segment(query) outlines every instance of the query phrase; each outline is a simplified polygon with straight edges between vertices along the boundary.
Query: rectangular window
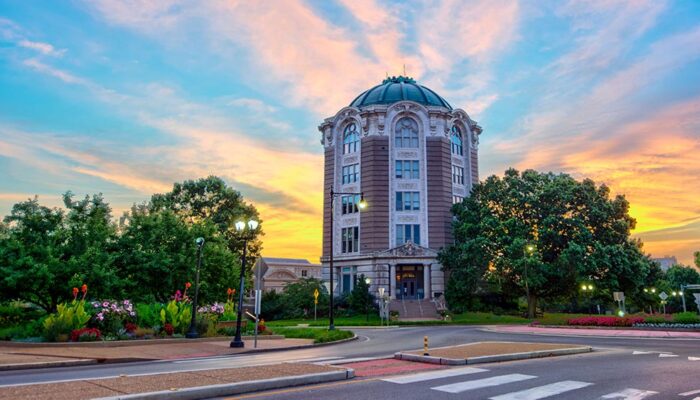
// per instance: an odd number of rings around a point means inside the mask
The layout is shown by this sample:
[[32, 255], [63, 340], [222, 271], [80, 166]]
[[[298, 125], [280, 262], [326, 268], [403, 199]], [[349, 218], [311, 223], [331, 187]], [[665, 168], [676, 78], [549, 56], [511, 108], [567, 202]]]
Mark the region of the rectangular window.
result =
[[344, 184], [357, 182], [359, 177], [359, 164], [353, 164], [342, 167], [342, 183]]
[[420, 245], [420, 225], [414, 224], [396, 224], [396, 245], [400, 246], [409, 241], [413, 242], [415, 244]]
[[462, 203], [462, 202], [464, 199], [464, 197], [453, 195], [453, 204], [455, 204]]
[[464, 183], [464, 168], [453, 165], [452, 168], [452, 179], [453, 183], [463, 185]]
[[343, 215], [347, 214], [356, 213], [359, 211], [358, 206], [360, 199], [360, 195], [351, 195], [347, 196], [341, 196], [341, 209]]
[[341, 253], [349, 253], [358, 252], [359, 248], [359, 227], [350, 227], [348, 228], [342, 228], [342, 234], [341, 236], [342, 240]]
[[419, 179], [419, 160], [396, 160], [395, 164], [396, 174], [396, 179]]
[[419, 192], [396, 192], [396, 211], [406, 211], [419, 210], [420, 203]]
[[301, 276], [303, 277], [307, 277], [307, 270], [302, 270], [301, 272]]

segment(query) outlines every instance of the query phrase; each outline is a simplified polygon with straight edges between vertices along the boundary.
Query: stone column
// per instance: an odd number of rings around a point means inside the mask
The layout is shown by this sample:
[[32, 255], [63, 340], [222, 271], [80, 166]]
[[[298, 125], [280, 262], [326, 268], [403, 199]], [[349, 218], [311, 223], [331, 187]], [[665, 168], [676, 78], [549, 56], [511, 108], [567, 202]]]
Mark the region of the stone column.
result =
[[424, 264], [423, 268], [424, 292], [424, 299], [430, 299], [431, 297], [430, 268], [431, 264]]
[[390, 299], [395, 299], [396, 283], [396, 266], [395, 264], [391, 264], [389, 265], [390, 269], [389, 274], [390, 274], [389, 279], [389, 291]]

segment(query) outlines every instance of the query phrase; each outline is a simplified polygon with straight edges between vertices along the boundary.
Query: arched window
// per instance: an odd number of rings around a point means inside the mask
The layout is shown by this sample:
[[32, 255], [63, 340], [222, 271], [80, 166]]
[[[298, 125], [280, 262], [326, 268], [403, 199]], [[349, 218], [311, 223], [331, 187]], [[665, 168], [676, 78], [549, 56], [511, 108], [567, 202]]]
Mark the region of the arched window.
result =
[[401, 118], [397, 123], [395, 129], [395, 143], [396, 147], [409, 148], [418, 148], [418, 125], [413, 119], [409, 118]]
[[344, 154], [356, 152], [358, 147], [359, 137], [357, 130], [357, 126], [355, 123], [351, 123], [344, 129], [343, 144], [344, 144], [343, 149]]
[[453, 126], [451, 130], [451, 148], [452, 154], [463, 156], [463, 144], [462, 135], [459, 128], [457, 126]]

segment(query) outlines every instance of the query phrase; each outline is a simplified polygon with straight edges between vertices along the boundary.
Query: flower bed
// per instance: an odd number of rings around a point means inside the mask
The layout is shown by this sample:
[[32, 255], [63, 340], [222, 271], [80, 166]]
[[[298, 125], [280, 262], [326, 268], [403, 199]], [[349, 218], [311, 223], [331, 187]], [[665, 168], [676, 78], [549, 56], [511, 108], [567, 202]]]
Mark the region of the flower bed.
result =
[[574, 318], [567, 320], [567, 325], [580, 326], [592, 326], [615, 327], [631, 327], [636, 324], [643, 323], [645, 318], [641, 317], [625, 317], [603, 316], [591, 316], [589, 317], [584, 317]]

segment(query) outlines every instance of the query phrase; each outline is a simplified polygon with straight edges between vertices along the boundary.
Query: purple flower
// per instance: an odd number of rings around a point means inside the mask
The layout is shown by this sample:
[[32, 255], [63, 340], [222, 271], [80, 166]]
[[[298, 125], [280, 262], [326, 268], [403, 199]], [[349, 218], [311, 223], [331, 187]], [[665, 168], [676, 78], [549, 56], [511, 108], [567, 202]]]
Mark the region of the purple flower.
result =
[[97, 316], [97, 319], [100, 321], [104, 320], [104, 315], [101, 313], [100, 312]]
[[102, 303], [102, 307], [109, 307], [109, 302], [106, 301]]
[[132, 311], [133, 312], [131, 312], [128, 314], [133, 317], [137, 314], [136, 313]]

